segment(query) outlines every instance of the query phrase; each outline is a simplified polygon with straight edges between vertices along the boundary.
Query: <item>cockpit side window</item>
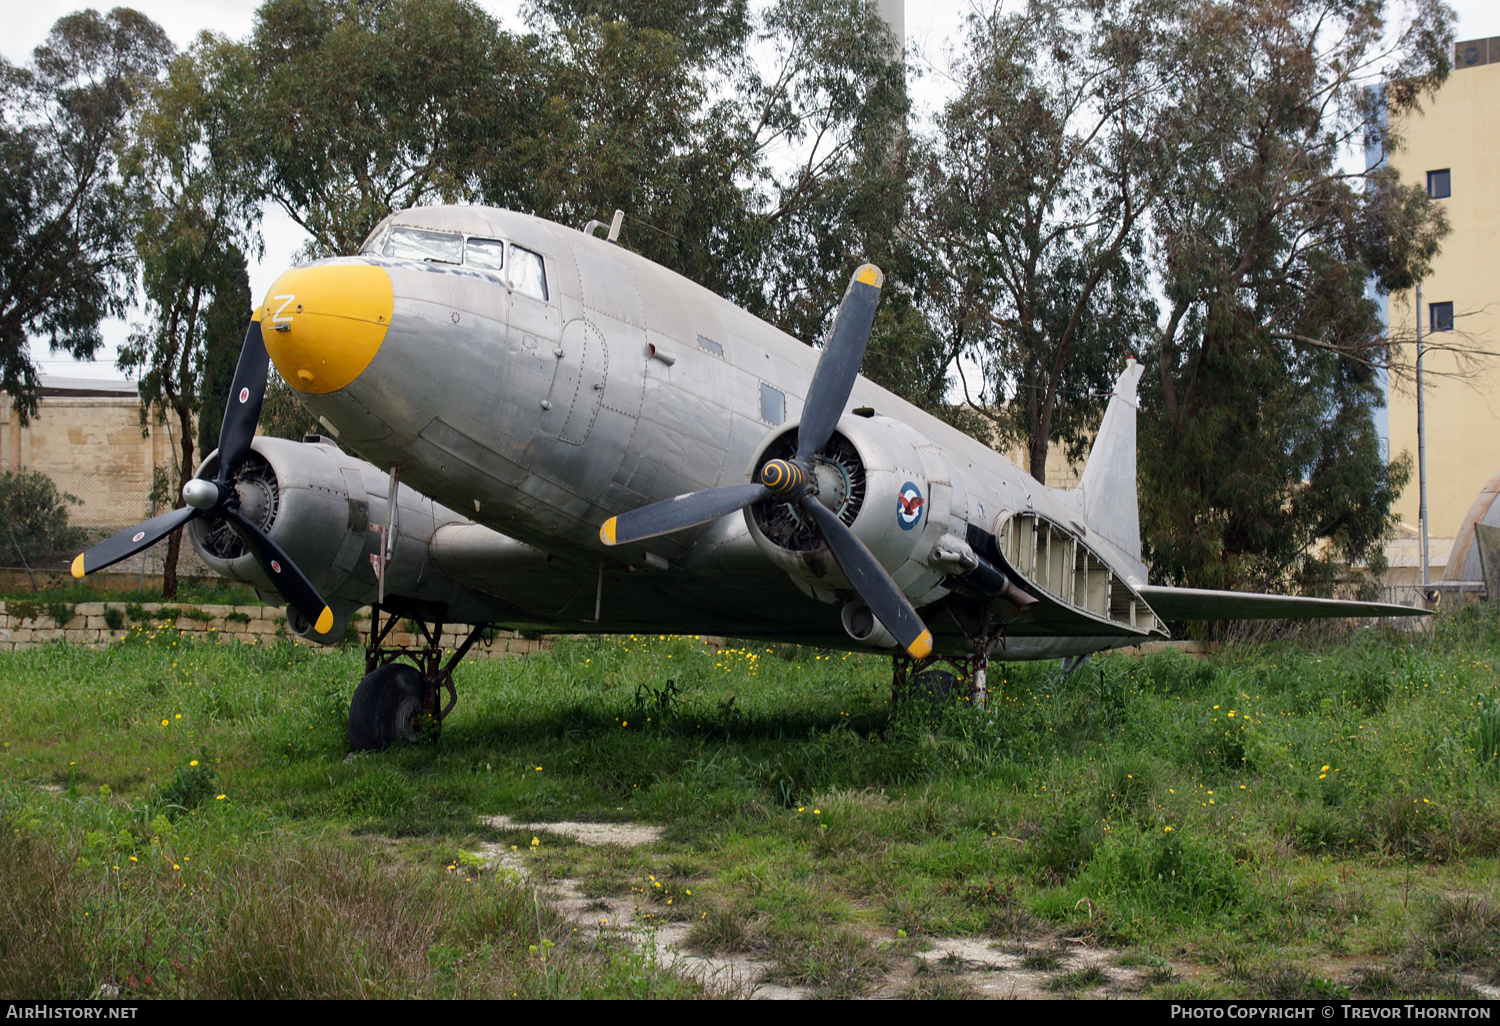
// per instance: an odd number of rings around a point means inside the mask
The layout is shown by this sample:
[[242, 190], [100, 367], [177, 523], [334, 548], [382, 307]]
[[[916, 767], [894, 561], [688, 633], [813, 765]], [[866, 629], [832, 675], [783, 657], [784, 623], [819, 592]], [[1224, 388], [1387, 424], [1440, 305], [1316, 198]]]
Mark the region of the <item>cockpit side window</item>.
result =
[[504, 262], [504, 243], [498, 240], [469, 237], [466, 244], [464, 261], [466, 265], [488, 270], [502, 270]]
[[515, 291], [545, 302], [549, 298], [542, 255], [512, 244], [510, 260], [509, 277], [511, 286]]
[[463, 237], [455, 233], [440, 232], [404, 227], [394, 227], [390, 232], [383, 250], [385, 256], [413, 260], [459, 264], [463, 259]]
[[388, 230], [384, 227], [378, 227], [366, 240], [359, 250], [360, 254], [381, 255], [384, 245]]

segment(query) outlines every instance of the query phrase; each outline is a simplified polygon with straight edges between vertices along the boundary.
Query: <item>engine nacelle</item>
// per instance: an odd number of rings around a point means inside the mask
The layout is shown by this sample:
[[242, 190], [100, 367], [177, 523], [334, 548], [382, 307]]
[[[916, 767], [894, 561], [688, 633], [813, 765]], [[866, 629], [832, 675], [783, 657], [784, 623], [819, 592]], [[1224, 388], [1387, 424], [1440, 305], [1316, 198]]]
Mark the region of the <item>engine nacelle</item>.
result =
[[[952, 489], [939, 453], [909, 427], [889, 418], [853, 415], [841, 419], [831, 439], [814, 460], [819, 500], [841, 517], [913, 601], [933, 601], [933, 588], [946, 575], [926, 561], [937, 539], [947, 533]], [[804, 512], [784, 502], [769, 500], [750, 506], [745, 513], [754, 542], [770, 560], [787, 571], [802, 590], [824, 602], [837, 602], [851, 587]], [[792, 424], [762, 447], [751, 467], [751, 479], [758, 479], [760, 468], [771, 459], [791, 457], [795, 453], [797, 425]], [[941, 503], [934, 503], [934, 490], [941, 492]]]
[[[336, 619], [327, 635], [316, 635], [296, 611], [288, 608], [288, 625], [293, 633], [330, 643], [343, 636], [353, 612], [363, 604], [363, 587], [354, 595], [341, 594], [360, 568], [370, 570], [366, 553], [369, 544], [370, 502], [363, 464], [331, 444], [257, 436], [234, 483], [240, 498], [240, 512], [276, 541], [326, 599]], [[222, 521], [201, 517], [191, 522], [186, 533], [196, 552], [210, 569], [274, 596], [275, 587], [239, 537]], [[217, 451], [198, 468], [197, 478], [212, 478], [217, 469]]]

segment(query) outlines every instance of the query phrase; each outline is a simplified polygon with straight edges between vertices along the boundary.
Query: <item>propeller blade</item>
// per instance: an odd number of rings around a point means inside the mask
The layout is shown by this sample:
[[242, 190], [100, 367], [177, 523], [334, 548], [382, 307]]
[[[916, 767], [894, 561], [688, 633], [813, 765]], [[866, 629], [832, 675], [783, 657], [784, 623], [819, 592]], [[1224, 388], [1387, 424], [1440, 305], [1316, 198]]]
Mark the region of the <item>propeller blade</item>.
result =
[[849, 398], [863, 358], [875, 315], [884, 278], [883, 273], [874, 264], [865, 264], [856, 271], [842, 300], [828, 344], [824, 347], [809, 388], [799, 429], [796, 460], [804, 464], [827, 444]]
[[314, 628], [320, 634], [325, 634], [332, 627], [334, 619], [332, 611], [311, 583], [282, 549], [252, 522], [234, 509], [224, 508], [220, 513], [251, 550], [258, 562], [265, 570], [278, 591]]
[[224, 412], [219, 443], [219, 460], [217, 477], [220, 482], [229, 482], [248, 453], [257, 427], [267, 384], [269, 361], [259, 321], [252, 320], [248, 328]]
[[861, 540], [830, 510], [811, 495], [804, 495], [800, 503], [816, 522], [837, 563], [858, 594], [884, 626], [913, 658], [922, 659], [932, 651], [932, 636], [904, 594]]
[[71, 565], [72, 576], [79, 578], [114, 564], [152, 545], [199, 514], [199, 510], [185, 506], [154, 517], [145, 522], [124, 530], [75, 557]]
[[757, 482], [742, 485], [722, 487], [689, 493], [665, 500], [610, 518], [601, 526], [600, 539], [605, 545], [611, 546], [639, 541], [682, 530], [719, 519], [772, 495], [769, 489]]

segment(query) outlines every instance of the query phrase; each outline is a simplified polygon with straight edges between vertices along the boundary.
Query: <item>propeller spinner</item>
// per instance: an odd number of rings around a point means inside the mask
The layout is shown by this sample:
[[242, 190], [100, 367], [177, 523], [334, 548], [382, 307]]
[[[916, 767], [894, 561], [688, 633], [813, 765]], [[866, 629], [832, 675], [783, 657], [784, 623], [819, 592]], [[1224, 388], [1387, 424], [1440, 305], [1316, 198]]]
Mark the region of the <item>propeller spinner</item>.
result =
[[923, 658], [932, 650], [932, 636], [899, 587], [865, 545], [838, 516], [818, 501], [813, 459], [831, 439], [857, 377], [870, 334], [884, 276], [874, 264], [865, 264], [855, 272], [837, 313], [831, 338], [821, 355], [808, 391], [793, 458], [769, 460], [760, 470], [758, 481], [688, 493], [608, 519], [599, 531], [602, 542], [611, 546], [644, 540], [711, 522], [769, 498], [801, 507], [812, 520], [833, 557], [862, 600], [913, 658]]
[[195, 518], [204, 517], [224, 521], [239, 535], [281, 595], [322, 634], [332, 628], [334, 617], [331, 608], [283, 550], [239, 510], [240, 498], [233, 480], [251, 449], [267, 383], [269, 360], [258, 321], [252, 321], [248, 327], [221, 428], [217, 474], [213, 480], [193, 479], [182, 490], [187, 506], [167, 512], [119, 533], [75, 557], [71, 569], [74, 577], [81, 578], [136, 554]]

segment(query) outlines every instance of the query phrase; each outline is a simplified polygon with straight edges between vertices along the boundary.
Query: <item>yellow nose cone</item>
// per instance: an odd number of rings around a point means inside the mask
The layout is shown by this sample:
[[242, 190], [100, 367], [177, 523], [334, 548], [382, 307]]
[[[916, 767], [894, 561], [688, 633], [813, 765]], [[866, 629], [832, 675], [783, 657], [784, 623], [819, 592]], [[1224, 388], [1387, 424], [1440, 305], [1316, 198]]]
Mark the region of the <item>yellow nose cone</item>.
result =
[[393, 312], [394, 300], [392, 282], [383, 267], [366, 264], [324, 264], [290, 270], [277, 279], [257, 313], [267, 351], [282, 378], [293, 388], [307, 394], [325, 394], [345, 387], [367, 368], [384, 340]]

